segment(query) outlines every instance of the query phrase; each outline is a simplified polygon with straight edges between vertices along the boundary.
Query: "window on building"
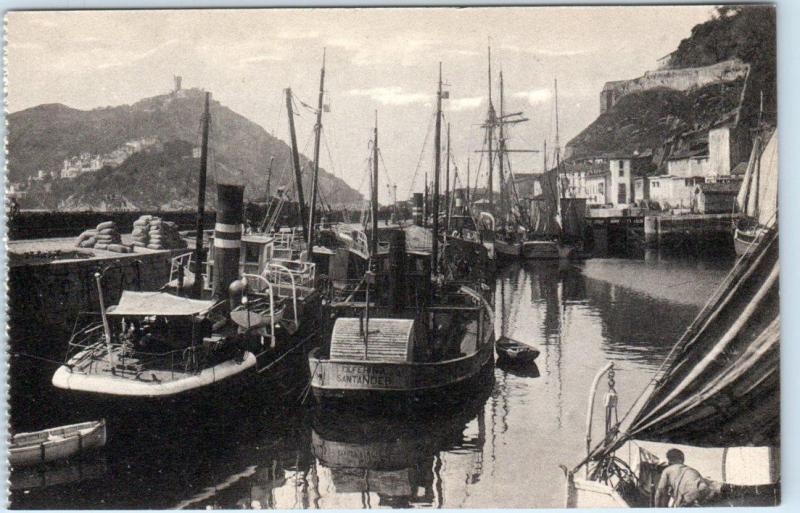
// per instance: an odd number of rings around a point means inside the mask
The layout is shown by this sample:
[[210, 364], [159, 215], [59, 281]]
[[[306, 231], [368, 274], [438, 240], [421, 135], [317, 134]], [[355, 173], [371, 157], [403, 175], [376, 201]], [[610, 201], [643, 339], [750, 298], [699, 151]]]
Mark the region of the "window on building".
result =
[[621, 204], [627, 203], [626, 187], [625, 184], [618, 184], [618, 203]]
[[618, 169], [619, 175], [620, 177], [624, 177], [624, 162], [623, 160], [619, 160], [618, 163]]

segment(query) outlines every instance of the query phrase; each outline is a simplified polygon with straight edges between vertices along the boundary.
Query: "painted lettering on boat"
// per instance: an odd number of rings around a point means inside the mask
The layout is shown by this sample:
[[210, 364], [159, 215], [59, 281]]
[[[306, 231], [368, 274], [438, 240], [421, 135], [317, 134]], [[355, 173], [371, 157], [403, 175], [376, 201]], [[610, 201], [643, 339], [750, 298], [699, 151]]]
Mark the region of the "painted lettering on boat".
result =
[[385, 367], [378, 367], [355, 365], [344, 365], [336, 367], [335, 383], [341, 385], [361, 386], [372, 387], [380, 387], [384, 388], [397, 386], [402, 384], [402, 380], [396, 373]]

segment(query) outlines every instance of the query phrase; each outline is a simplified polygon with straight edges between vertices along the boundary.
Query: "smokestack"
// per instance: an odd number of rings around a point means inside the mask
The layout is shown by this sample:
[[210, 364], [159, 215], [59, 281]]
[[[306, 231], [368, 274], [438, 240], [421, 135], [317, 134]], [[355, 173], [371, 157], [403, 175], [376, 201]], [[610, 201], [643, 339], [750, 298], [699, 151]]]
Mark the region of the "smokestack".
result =
[[413, 202], [412, 211], [413, 223], [418, 226], [423, 226], [423, 204], [424, 200], [423, 193], [413, 193]]
[[239, 278], [239, 268], [241, 240], [243, 217], [243, 202], [244, 186], [221, 184], [217, 184], [217, 208], [214, 235], [214, 263], [213, 292], [214, 298], [218, 300], [227, 299], [229, 287], [233, 282]]

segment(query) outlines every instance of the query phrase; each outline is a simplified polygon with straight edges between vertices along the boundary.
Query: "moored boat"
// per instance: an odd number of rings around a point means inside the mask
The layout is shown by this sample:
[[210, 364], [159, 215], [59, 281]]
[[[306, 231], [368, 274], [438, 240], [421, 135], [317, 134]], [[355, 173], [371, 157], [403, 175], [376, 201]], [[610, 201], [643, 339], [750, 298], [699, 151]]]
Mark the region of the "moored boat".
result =
[[79, 456], [102, 447], [106, 444], [106, 420], [100, 420], [57, 427], [34, 432], [19, 433], [11, 437], [8, 455], [9, 464], [13, 467], [25, 467]]
[[534, 362], [539, 355], [540, 351], [524, 343], [505, 337], [501, 337], [496, 343], [496, 349], [498, 357], [498, 363], [505, 362], [515, 364], [528, 364]]
[[[310, 388], [319, 403], [343, 403], [352, 407], [395, 409], [410, 405], [440, 404], [444, 401], [459, 400], [479, 383], [482, 372], [494, 363], [493, 309], [480, 289], [444, 279], [440, 271], [438, 239], [439, 216], [434, 216], [430, 266], [425, 265], [426, 261], [407, 263], [406, 256], [405, 230], [397, 230], [391, 240], [387, 260], [379, 259], [377, 248], [378, 172], [378, 131], [376, 122], [373, 143], [373, 170], [371, 194], [372, 222], [369, 269], [363, 278], [364, 292], [354, 291], [346, 301], [340, 302], [328, 342], [309, 355]], [[436, 144], [433, 211], [439, 212], [439, 179], [440, 161]], [[442, 83], [440, 74], [436, 126], [438, 142], [441, 129]]]
[[65, 363], [53, 374], [52, 383], [58, 388], [105, 402], [112, 400], [128, 402], [125, 408], [114, 408], [115, 412], [137, 409], [149, 403], [159, 405], [163, 401], [192, 403], [198, 394], [218, 395], [224, 390], [255, 392], [256, 378], [280, 378], [288, 387], [292, 367], [297, 373], [298, 384], [303, 376], [302, 348], [313, 343], [318, 323], [320, 296], [315, 287], [315, 264], [272, 258], [272, 240], [266, 237], [241, 235], [243, 186], [218, 184], [218, 215], [202, 288], [209, 296], [205, 299], [193, 299], [162, 291], [123, 291], [118, 303], [106, 309], [103, 300], [102, 274], [96, 275], [101, 314], [84, 317], [76, 324]]

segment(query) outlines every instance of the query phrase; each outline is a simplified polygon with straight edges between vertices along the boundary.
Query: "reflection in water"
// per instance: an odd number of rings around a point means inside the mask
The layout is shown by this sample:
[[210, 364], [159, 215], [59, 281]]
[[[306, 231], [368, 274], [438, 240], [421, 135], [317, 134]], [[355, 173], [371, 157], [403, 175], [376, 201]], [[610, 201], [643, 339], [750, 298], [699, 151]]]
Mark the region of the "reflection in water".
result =
[[[196, 424], [176, 420], [168, 431], [161, 420], [169, 415], [135, 418], [126, 427], [109, 425], [110, 440], [104, 452], [104, 467], [85, 466], [62, 474], [71, 479], [29, 480], [11, 491], [12, 508], [281, 508], [457, 507], [476, 508], [507, 507], [561, 507], [563, 478], [557, 465], [577, 461], [584, 449], [586, 395], [594, 373], [609, 360], [616, 363], [620, 410], [624, 411], [642, 389], [671, 346], [721, 280], [730, 262], [707, 262], [655, 259], [644, 261], [593, 260], [565, 268], [545, 261], [511, 265], [498, 271], [496, 292], [496, 331], [537, 347], [542, 353], [532, 369], [494, 368], [495, 384], [472, 403], [457, 410], [416, 418], [375, 418], [319, 410], [308, 407], [277, 407], [209, 418]], [[59, 412], [47, 385], [23, 390], [45, 405], [50, 425], [74, 417], [75, 411]], [[39, 425], [36, 419], [19, 419], [21, 424]], [[594, 426], [603, 426], [599, 407]], [[20, 390], [12, 372], [12, 388]]]
[[[459, 410], [421, 418], [394, 418], [374, 417], [330, 411], [317, 411], [312, 426], [312, 451], [318, 463], [328, 474], [334, 492], [339, 495], [358, 495], [363, 507], [386, 506], [404, 508], [421, 506], [440, 507], [444, 505], [442, 468], [443, 460], [440, 453], [446, 451], [468, 457], [461, 463], [467, 463], [466, 485], [479, 482], [485, 439], [484, 397]], [[477, 434], [465, 433], [468, 423], [477, 422]]]

